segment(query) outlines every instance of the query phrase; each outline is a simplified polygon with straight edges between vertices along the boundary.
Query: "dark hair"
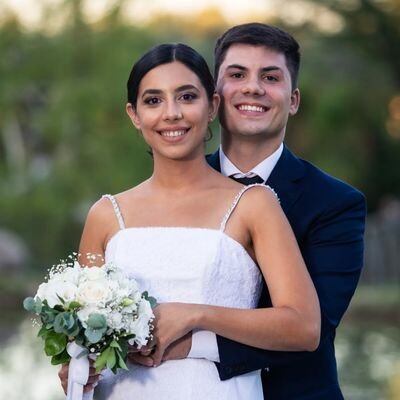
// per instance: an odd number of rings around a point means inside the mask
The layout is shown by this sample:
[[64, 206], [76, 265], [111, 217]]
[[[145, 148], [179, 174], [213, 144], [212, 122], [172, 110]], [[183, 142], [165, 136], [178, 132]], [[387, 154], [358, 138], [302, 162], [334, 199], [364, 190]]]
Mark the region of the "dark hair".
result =
[[214, 51], [215, 67], [214, 74], [215, 80], [217, 80], [220, 67], [224, 60], [226, 53], [230, 46], [237, 44], [245, 44], [263, 46], [284, 54], [286, 60], [286, 64], [291, 76], [292, 88], [296, 88], [300, 63], [300, 48], [298, 42], [288, 33], [274, 26], [258, 23], [248, 23], [232, 27], [221, 36], [217, 40]]
[[200, 54], [192, 48], [184, 44], [178, 43], [176, 44], [163, 44], [155, 46], [143, 55], [134, 65], [132, 69], [127, 84], [128, 100], [135, 108], [137, 101], [138, 91], [140, 83], [144, 76], [151, 70], [160, 65], [177, 61], [183, 64], [196, 74], [206, 91], [209, 100], [211, 101], [215, 90], [214, 80], [206, 62]]

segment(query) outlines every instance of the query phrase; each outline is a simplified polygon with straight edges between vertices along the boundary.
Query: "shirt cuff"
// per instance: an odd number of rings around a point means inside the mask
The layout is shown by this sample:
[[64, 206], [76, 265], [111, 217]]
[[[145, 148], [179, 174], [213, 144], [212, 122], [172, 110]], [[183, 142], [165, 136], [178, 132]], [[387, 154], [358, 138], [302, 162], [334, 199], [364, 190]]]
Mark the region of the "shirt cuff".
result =
[[203, 358], [215, 362], [220, 362], [216, 334], [210, 331], [202, 330], [193, 330], [192, 335], [192, 343], [190, 351], [187, 357], [190, 358]]

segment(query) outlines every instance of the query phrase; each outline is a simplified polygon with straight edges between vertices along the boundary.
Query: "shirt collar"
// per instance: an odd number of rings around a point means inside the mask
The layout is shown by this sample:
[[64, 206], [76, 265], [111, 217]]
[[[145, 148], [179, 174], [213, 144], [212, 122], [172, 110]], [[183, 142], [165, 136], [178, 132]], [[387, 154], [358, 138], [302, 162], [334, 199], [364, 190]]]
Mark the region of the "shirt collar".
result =
[[225, 154], [220, 145], [219, 152], [221, 171], [221, 173], [226, 176], [230, 176], [234, 175], [235, 178], [250, 177], [257, 175], [261, 177], [266, 183], [271, 173], [278, 161], [283, 151], [283, 143], [281, 143], [277, 150], [253, 168], [247, 172], [240, 171], [229, 159]]

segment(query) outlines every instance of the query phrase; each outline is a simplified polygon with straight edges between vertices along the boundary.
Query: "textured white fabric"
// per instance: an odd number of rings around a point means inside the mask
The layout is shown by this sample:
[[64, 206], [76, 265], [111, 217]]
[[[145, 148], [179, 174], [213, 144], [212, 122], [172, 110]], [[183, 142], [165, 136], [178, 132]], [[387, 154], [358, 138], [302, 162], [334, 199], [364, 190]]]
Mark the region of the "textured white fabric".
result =
[[[243, 246], [221, 230], [190, 227], [131, 227], [119, 230], [108, 242], [105, 257], [107, 262], [112, 261], [124, 268], [128, 275], [136, 279], [142, 291], [146, 290], [160, 302], [175, 302], [198, 303], [240, 308], [255, 308], [260, 294], [262, 277], [258, 268]], [[260, 371], [256, 371], [221, 382], [215, 364], [207, 359], [187, 358], [183, 360], [167, 361], [155, 369], [131, 364], [128, 371], [119, 372], [116, 376], [107, 375], [100, 381], [95, 393], [95, 399], [120, 400], [130, 399], [141, 400], [171, 399], [184, 400], [237, 400], [250, 399], [255, 400], [263, 398]]]
[[277, 150], [249, 171], [245, 172], [240, 171], [229, 159], [225, 154], [222, 149], [222, 147], [219, 148], [219, 155], [220, 161], [221, 173], [226, 176], [232, 176], [232, 175], [236, 178], [250, 177], [259, 176], [266, 182], [279, 159], [283, 151], [283, 143], [281, 143]]
[[192, 343], [190, 351], [187, 357], [190, 358], [203, 358], [212, 361], [216, 362], [220, 362], [220, 360], [217, 341], [216, 334], [213, 332], [205, 330], [196, 330], [192, 332]]

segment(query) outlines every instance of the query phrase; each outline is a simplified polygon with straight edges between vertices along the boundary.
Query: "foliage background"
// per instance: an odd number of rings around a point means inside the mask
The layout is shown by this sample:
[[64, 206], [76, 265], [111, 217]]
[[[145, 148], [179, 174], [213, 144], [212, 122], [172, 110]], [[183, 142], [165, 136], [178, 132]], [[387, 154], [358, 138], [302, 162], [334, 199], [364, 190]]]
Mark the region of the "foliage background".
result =
[[[25, 243], [29, 255], [25, 269], [10, 273], [4, 268], [0, 283], [4, 297], [19, 298], [43, 275], [46, 266], [77, 248], [87, 209], [104, 193], [117, 193], [142, 181], [151, 174], [151, 159], [143, 142], [125, 115], [126, 81], [133, 63], [144, 51], [161, 42], [186, 42], [205, 56], [211, 67], [214, 40], [233, 23], [216, 7], [189, 14], [158, 12], [144, 22], [128, 19], [125, 10], [128, 2], [123, 0], [108, 1], [108, 10], [95, 20], [85, 13], [85, 7], [90, 0], [62, 0], [57, 2], [38, 2], [42, 17], [39, 25], [34, 28], [25, 26], [19, 17], [6, 6], [0, 9], [0, 227], [16, 235]], [[289, 0], [282, 3], [270, 0], [276, 7], [272, 14], [243, 17], [240, 22], [258, 21], [277, 25], [291, 32], [301, 42], [303, 59], [299, 85], [302, 95], [300, 112], [288, 122], [287, 144], [298, 154], [366, 193], [370, 215], [378, 215], [389, 204], [399, 209], [400, 181], [400, 2], [396, 0]], [[400, 276], [396, 283], [392, 281], [388, 320], [400, 321], [399, 314], [389, 314], [399, 303]], [[207, 145], [210, 152], [218, 146], [218, 126], [214, 125], [214, 139]], [[395, 363], [398, 363], [399, 343], [395, 341]], [[393, 371], [378, 382], [383, 388]], [[377, 331], [388, 324], [386, 320], [377, 322]], [[19, 305], [4, 302], [15, 310]], [[387, 388], [378, 393], [390, 396]], [[10, 290], [10, 281], [18, 288]], [[358, 398], [356, 390], [351, 398]]]

